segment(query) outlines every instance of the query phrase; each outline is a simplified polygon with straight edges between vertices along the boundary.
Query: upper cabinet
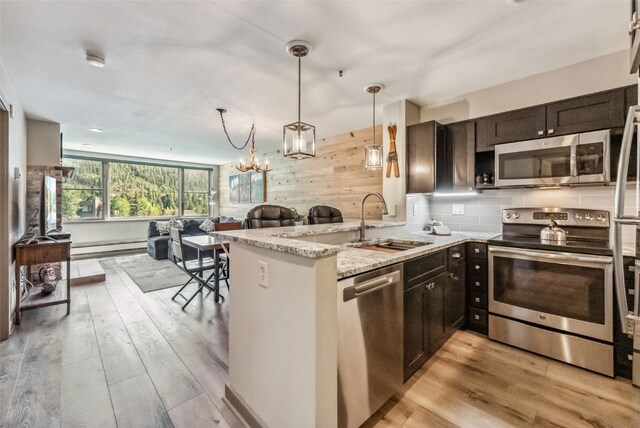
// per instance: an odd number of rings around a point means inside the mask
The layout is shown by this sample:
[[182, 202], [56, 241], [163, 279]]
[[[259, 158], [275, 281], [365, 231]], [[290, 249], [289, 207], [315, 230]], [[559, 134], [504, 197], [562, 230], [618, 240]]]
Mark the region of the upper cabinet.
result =
[[[455, 123], [447, 126], [447, 142], [451, 155], [449, 162], [451, 166], [451, 190], [468, 190], [474, 188], [475, 184], [475, 168], [474, 163], [475, 159], [474, 148], [476, 138], [475, 134], [476, 130], [475, 125], [473, 121]], [[437, 189], [440, 190], [440, 185]]]
[[[612, 90], [564, 100], [544, 105], [507, 112], [476, 119], [476, 152], [494, 151], [496, 144], [527, 140], [545, 137], [570, 134], [624, 126], [625, 114], [625, 98], [629, 98], [629, 88], [620, 88]], [[637, 86], [633, 85], [633, 91], [637, 91]]]
[[435, 191], [444, 191], [467, 190], [474, 187], [474, 166], [475, 122], [471, 121], [444, 126], [434, 121], [431, 121], [407, 127], [407, 157], [408, 161], [407, 188], [407, 193], [431, 193]]
[[444, 159], [446, 156], [445, 150], [446, 136], [446, 128], [442, 125], [434, 121], [414, 125], [407, 127], [407, 160], [408, 164], [407, 173], [407, 193], [431, 193], [435, 191], [438, 178], [442, 181], [443, 177], [447, 176], [446, 165], [441, 162], [436, 162], [436, 158]]
[[479, 120], [477, 140], [477, 145], [478, 151], [494, 150], [493, 146], [497, 144], [532, 139], [540, 137], [545, 135], [545, 106], [528, 108], [512, 111], [492, 116]]
[[616, 90], [603, 92], [553, 103], [546, 106], [547, 129], [546, 130], [547, 136], [570, 134], [624, 126], [625, 89], [621, 88]]

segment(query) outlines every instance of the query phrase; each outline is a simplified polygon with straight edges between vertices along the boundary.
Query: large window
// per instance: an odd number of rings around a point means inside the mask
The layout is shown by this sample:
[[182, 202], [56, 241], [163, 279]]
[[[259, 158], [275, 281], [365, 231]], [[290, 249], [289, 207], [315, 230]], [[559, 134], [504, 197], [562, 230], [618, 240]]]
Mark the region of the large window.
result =
[[209, 213], [209, 199], [210, 193], [209, 186], [209, 171], [205, 170], [188, 169], [184, 169], [183, 176], [183, 216], [203, 215]]
[[[146, 217], [175, 216], [179, 215], [178, 203], [179, 199], [179, 169], [177, 168], [125, 163], [109, 162], [109, 174], [110, 217]], [[208, 214], [207, 210], [201, 214]]]
[[65, 220], [102, 218], [103, 214], [103, 163], [100, 161], [80, 159], [72, 159], [64, 158], [64, 165], [76, 168], [74, 174], [64, 183], [62, 196], [63, 212], [63, 217]]
[[[75, 220], [94, 219], [184, 216], [208, 216], [210, 211], [210, 170], [117, 161], [106, 161], [77, 158], [64, 158], [64, 165], [76, 168], [72, 178], [63, 184], [63, 210], [65, 220]], [[108, 207], [103, 213], [103, 206]]]

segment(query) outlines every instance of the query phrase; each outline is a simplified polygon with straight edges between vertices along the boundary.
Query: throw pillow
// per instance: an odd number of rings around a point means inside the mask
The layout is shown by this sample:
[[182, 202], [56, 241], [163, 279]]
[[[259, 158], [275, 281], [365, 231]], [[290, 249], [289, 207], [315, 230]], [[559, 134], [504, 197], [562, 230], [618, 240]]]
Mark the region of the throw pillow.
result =
[[171, 218], [168, 222], [169, 226], [169, 228], [174, 228], [178, 230], [182, 231], [184, 226], [182, 222], [182, 221], [179, 220], [175, 218]]
[[169, 234], [170, 226], [169, 221], [163, 222], [158, 221], [156, 224], [156, 227], [160, 235], [167, 235]]
[[200, 226], [200, 229], [208, 233], [213, 232], [215, 229], [215, 223], [209, 219], [208, 218], [204, 220]]

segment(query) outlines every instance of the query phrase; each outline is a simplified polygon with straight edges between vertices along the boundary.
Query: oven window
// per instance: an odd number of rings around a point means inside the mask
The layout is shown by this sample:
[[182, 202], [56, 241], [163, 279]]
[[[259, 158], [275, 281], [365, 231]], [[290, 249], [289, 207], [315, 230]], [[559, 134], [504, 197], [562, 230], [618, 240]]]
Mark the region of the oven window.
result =
[[503, 303], [545, 313], [605, 325], [605, 306], [604, 302], [605, 274], [604, 269], [579, 266], [572, 266], [554, 263], [499, 257], [494, 257], [494, 300]]
[[519, 179], [540, 178], [565, 177], [571, 175], [570, 163], [571, 155], [571, 147], [562, 147], [502, 154], [499, 155], [499, 179]]

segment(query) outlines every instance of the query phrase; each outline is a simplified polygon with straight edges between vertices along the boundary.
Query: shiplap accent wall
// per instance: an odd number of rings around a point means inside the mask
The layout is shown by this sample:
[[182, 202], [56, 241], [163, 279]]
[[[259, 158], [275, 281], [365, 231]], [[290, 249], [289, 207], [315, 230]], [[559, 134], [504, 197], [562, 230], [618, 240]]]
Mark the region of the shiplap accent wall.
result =
[[[317, 144], [317, 157], [300, 160], [284, 158], [280, 151], [269, 152], [265, 155], [259, 154], [261, 162], [268, 158], [270, 170], [267, 174], [266, 203], [296, 208], [299, 213], [306, 216], [313, 205], [329, 205], [341, 210], [345, 219], [360, 218], [360, 201], [367, 192], [382, 192], [382, 170], [365, 170], [364, 165], [364, 146], [371, 143], [372, 139], [371, 127], [319, 140]], [[238, 173], [233, 163], [219, 166], [219, 188], [218, 211], [220, 215], [246, 218], [247, 213], [255, 204], [230, 204], [229, 199], [229, 176]], [[382, 206], [371, 197], [365, 205], [365, 217], [369, 219], [381, 219]], [[376, 125], [376, 141], [382, 141], [382, 125]], [[245, 160], [249, 155], [243, 152]]]

